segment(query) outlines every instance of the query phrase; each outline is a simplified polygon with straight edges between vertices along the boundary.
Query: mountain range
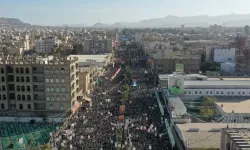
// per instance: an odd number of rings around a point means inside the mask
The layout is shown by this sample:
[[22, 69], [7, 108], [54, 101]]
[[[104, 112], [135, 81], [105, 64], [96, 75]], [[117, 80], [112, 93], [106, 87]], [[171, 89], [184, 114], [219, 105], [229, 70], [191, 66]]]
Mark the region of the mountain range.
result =
[[105, 28], [109, 27], [111, 28], [138, 27], [154, 27], [158, 28], [165, 27], [181, 27], [179, 26], [184, 25], [187, 27], [198, 27], [196, 26], [203, 27], [207, 27], [214, 24], [222, 25], [224, 24], [227, 26], [241, 26], [250, 25], [250, 14], [228, 14], [230, 15], [212, 16], [205, 15], [195, 16], [182, 17], [174, 16], [167, 16], [163, 18], [156, 18], [138, 21], [139, 22], [116, 22], [112, 24], [109, 24], [97, 23], [92, 26], [88, 26], [90, 27], [99, 28]]
[[14, 18], [5, 18], [1, 17], [0, 20], [0, 25], [4, 25], [15, 26], [27, 26], [31, 24], [25, 23], [24, 24], [21, 20]]
[[[185, 25], [185, 27], [207, 27], [214, 24], [223, 25], [230, 27], [234, 26], [237, 27], [241, 26], [250, 25], [250, 14], [227, 14], [229, 15], [211, 16], [206, 15], [194, 16], [181, 17], [175, 16], [171, 16], [171, 15], [161, 18], [156, 18], [143, 20], [136, 22], [116, 22], [112, 24], [106, 24], [99, 22], [91, 26], [89, 26], [85, 24], [74, 24], [60, 25], [60, 26], [81, 27], [103, 28], [138, 28], [143, 27], [154, 28], [175, 27], [180, 27], [181, 25]], [[2, 18], [4, 17], [0, 18], [0, 26], [1, 24], [8, 25], [29, 25], [31, 24], [24, 23], [18, 19], [14, 18]]]

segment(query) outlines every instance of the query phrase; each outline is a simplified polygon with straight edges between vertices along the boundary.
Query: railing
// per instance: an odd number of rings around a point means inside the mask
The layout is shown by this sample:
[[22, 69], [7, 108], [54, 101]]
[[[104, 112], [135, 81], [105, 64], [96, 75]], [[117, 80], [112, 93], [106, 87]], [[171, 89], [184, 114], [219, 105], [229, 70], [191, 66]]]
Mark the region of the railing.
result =
[[158, 90], [157, 92], [156, 88], [154, 88], [155, 96], [156, 96], [158, 105], [162, 116], [164, 116], [164, 110], [162, 105], [160, 101], [159, 95], [158, 94]]

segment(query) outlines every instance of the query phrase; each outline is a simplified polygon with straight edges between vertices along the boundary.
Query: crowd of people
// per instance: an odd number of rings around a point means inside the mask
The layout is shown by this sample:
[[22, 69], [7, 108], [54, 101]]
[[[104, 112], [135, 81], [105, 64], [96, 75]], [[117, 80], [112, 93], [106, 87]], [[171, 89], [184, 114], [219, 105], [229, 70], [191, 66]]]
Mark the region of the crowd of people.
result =
[[[59, 132], [55, 139], [56, 146], [60, 149], [85, 150], [110, 150], [115, 149], [148, 150], [157, 150], [170, 149], [168, 141], [169, 141], [165, 131], [164, 120], [158, 108], [157, 102], [152, 88], [147, 85], [157, 84], [157, 77], [146, 70], [137, 66], [132, 71], [132, 77], [137, 79], [139, 85], [131, 87], [128, 100], [125, 102], [125, 107], [124, 120], [120, 120], [119, 116], [120, 114], [120, 106], [124, 105], [124, 101], [122, 101], [122, 87], [124, 83], [120, 73], [117, 75], [117, 79], [122, 79], [116, 82], [110, 80], [111, 76], [118, 69], [110, 66], [105, 74], [101, 77], [98, 84], [90, 95], [91, 101], [90, 103], [84, 103], [82, 107], [72, 115], [68, 122], [67, 127], [65, 130]], [[118, 140], [118, 134], [122, 137], [122, 140]], [[122, 130], [118, 130], [121, 126]], [[117, 132], [122, 131], [122, 134]]]

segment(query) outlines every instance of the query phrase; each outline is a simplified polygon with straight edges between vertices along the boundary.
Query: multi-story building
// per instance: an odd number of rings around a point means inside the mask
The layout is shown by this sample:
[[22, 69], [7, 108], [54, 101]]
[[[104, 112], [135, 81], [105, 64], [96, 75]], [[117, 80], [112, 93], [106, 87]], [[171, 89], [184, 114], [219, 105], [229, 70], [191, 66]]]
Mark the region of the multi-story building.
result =
[[155, 70], [159, 73], [170, 73], [174, 72], [176, 68], [176, 64], [183, 64], [184, 68], [184, 72], [187, 73], [198, 73], [200, 70], [200, 65], [201, 63], [199, 58], [169, 58], [157, 59], [157, 58], [153, 60], [153, 65]]
[[250, 132], [249, 128], [245, 128], [247, 127], [243, 128], [226, 128], [222, 129], [221, 134], [221, 140], [220, 149], [223, 150], [243, 150], [250, 149]]
[[53, 48], [56, 46], [57, 46], [62, 42], [54, 37], [48, 37], [46, 38], [37, 40], [36, 42], [35, 40], [35, 49], [37, 53], [51, 53]]
[[0, 87], [0, 115], [7, 116], [50, 116], [67, 111], [70, 112], [70, 109], [75, 109], [75, 105], [79, 105], [78, 99], [81, 92], [79, 88], [79, 83], [77, 58], [62, 58], [60, 57], [54, 58], [51, 56], [47, 58], [25, 57], [2, 57], [0, 60], [0, 80], [1, 78]]
[[235, 62], [235, 55], [236, 49], [234, 48], [229, 49], [227, 48], [217, 48], [215, 49], [214, 50], [214, 62], [222, 63], [227, 62]]
[[113, 48], [113, 41], [110, 39], [86, 39], [84, 42], [84, 54], [90, 54], [111, 53]]

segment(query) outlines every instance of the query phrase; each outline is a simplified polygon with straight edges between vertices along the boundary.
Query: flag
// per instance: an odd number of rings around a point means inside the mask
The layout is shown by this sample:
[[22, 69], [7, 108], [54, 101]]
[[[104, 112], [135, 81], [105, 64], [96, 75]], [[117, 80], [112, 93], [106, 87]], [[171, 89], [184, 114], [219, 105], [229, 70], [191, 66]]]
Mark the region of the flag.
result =
[[120, 71], [121, 69], [121, 67], [118, 68], [118, 69], [111, 78], [112, 81], [117, 75]]
[[137, 81], [138, 80], [134, 79], [132, 81], [132, 86], [138, 86]]

